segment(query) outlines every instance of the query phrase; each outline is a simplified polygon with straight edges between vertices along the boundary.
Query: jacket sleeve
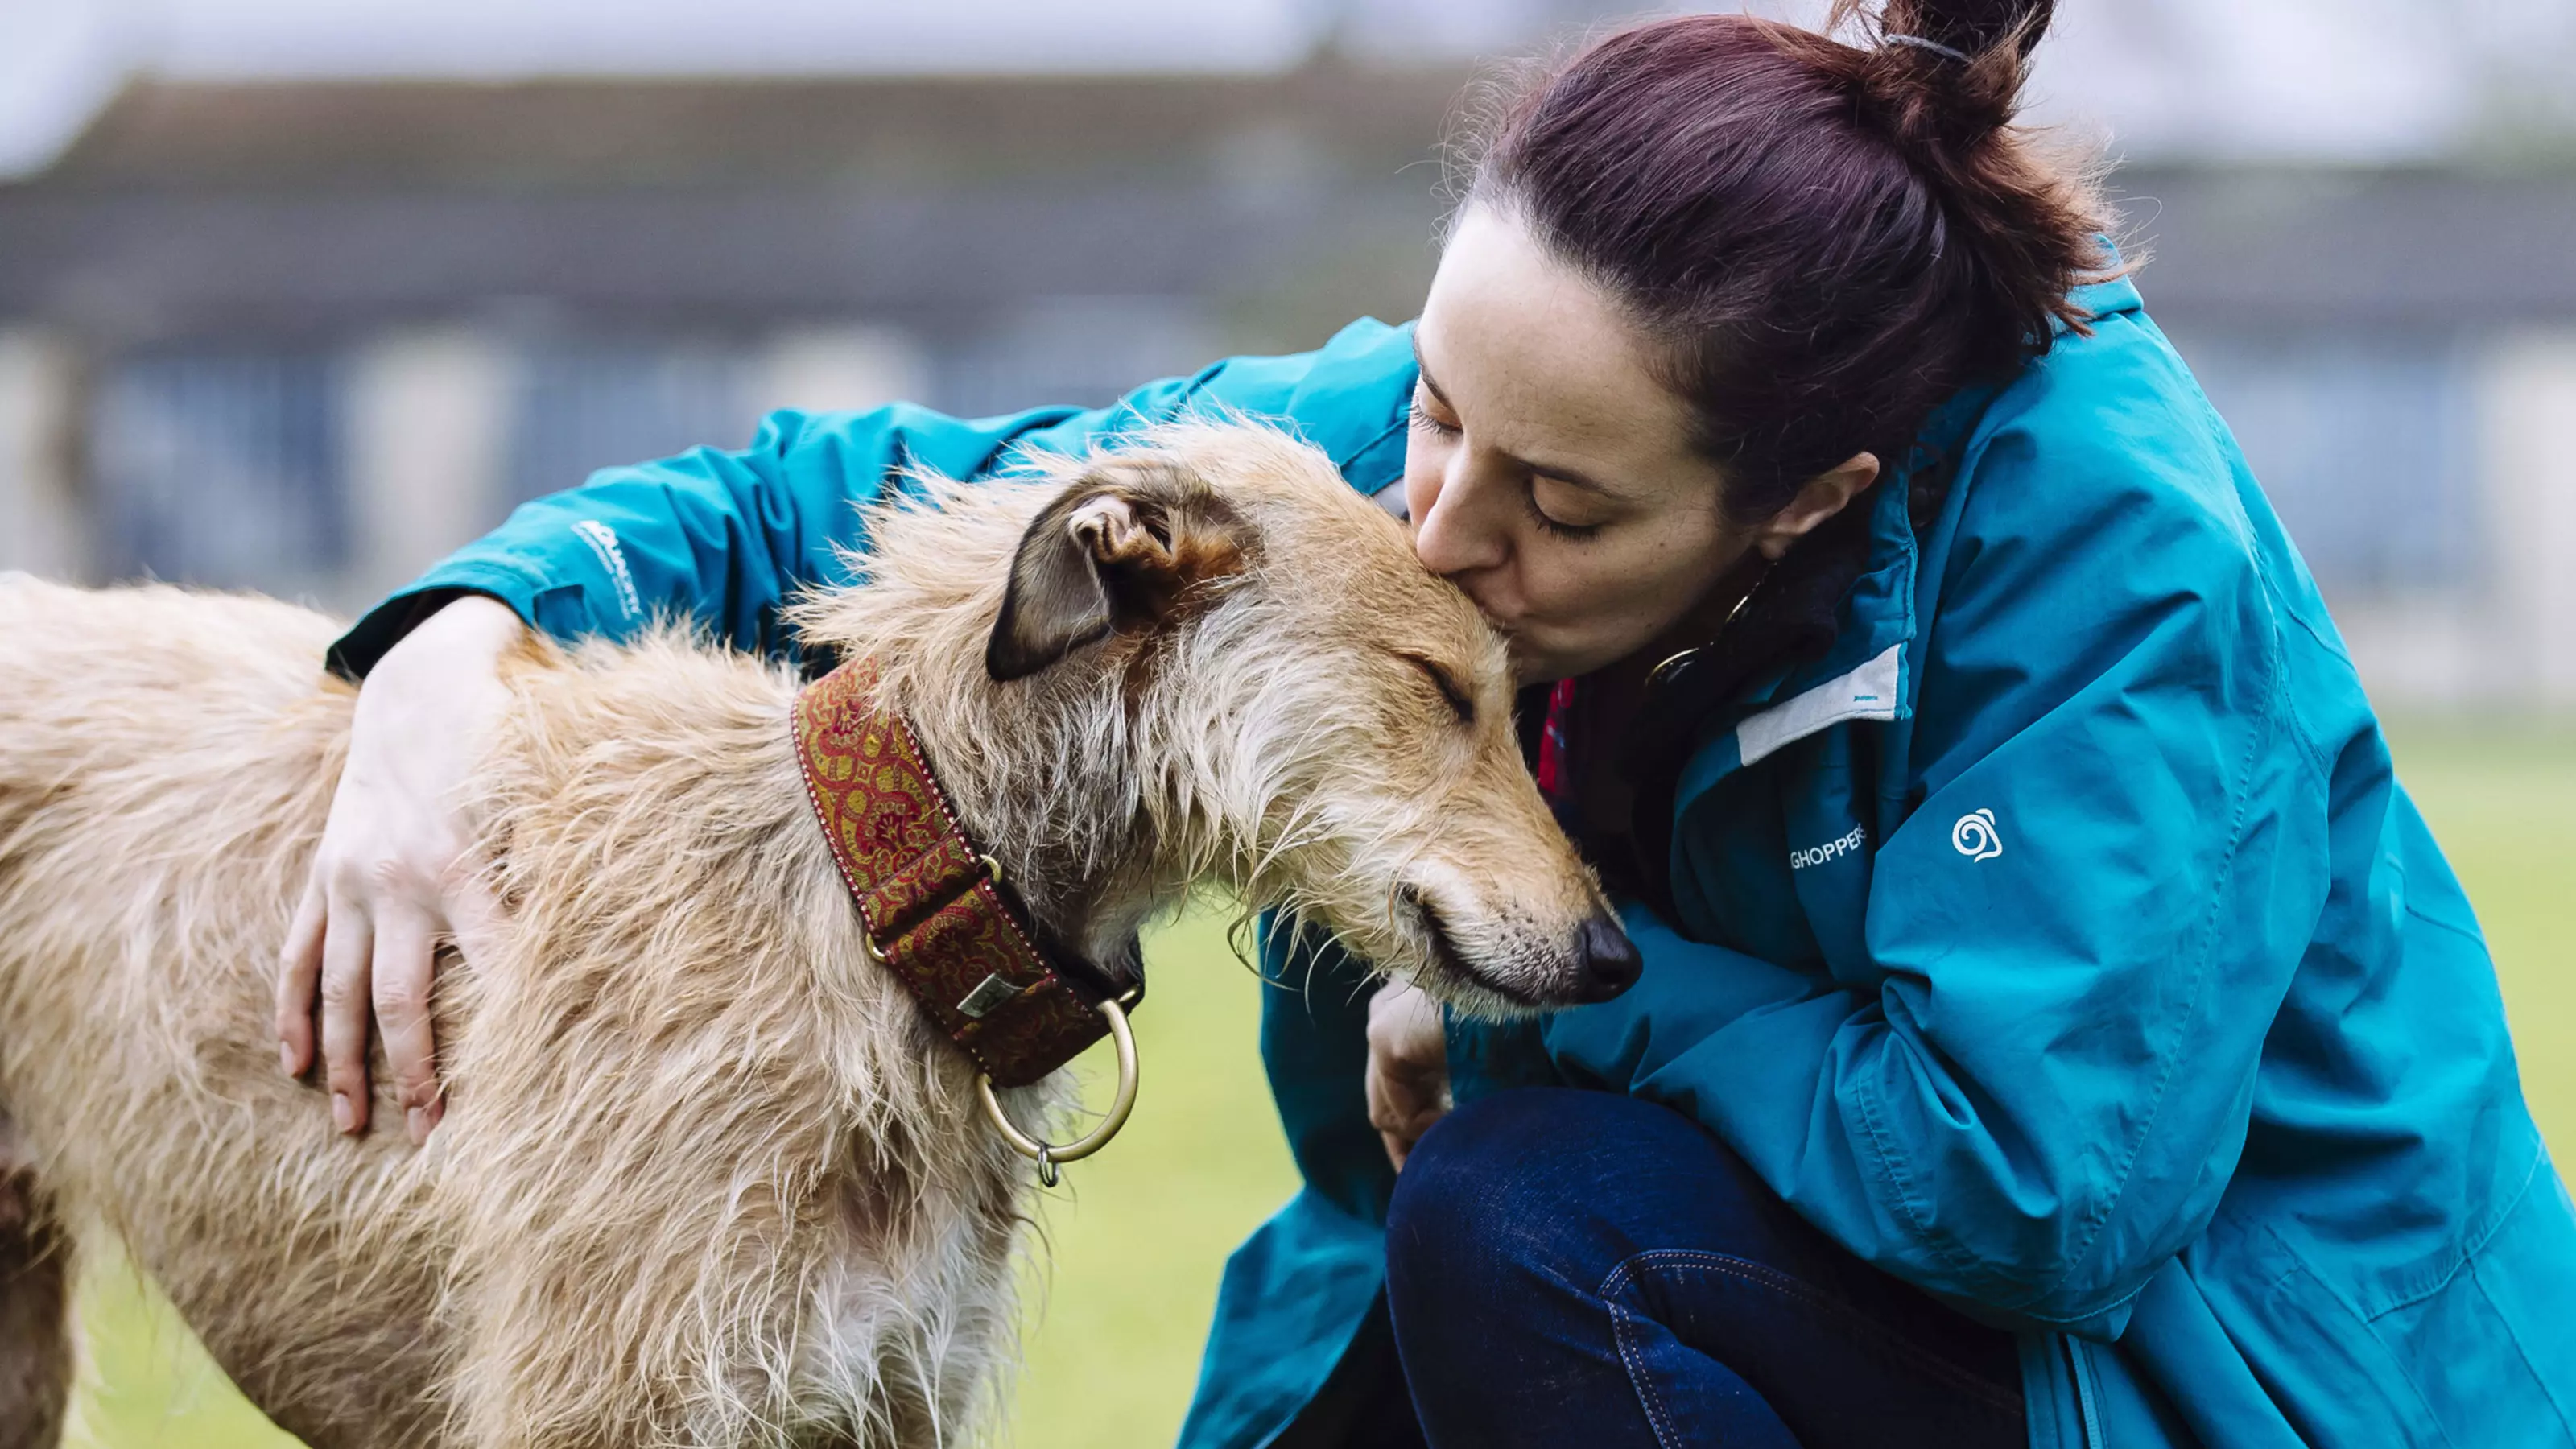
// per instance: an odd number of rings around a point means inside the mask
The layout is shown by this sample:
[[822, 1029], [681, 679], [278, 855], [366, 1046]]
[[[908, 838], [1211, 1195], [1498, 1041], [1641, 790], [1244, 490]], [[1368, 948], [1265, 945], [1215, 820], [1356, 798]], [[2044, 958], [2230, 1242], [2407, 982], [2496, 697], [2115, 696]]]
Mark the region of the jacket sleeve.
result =
[[[2262, 1048], [2328, 895], [2325, 773], [2286, 695], [2281, 616], [2244, 523], [2241, 465], [2219, 437], [2174, 443], [2170, 426], [2125, 438], [2116, 412], [2078, 441], [2008, 428], [1992, 440], [1946, 569], [1912, 730], [1911, 798], [1871, 860], [1857, 959], [1786, 967], [1692, 940], [1631, 910], [1647, 970], [1630, 997], [1552, 1020], [1548, 1052], [1567, 1074], [1666, 1102], [1711, 1126], [1786, 1200], [1861, 1257], [1999, 1324], [2116, 1337], [2146, 1280], [2206, 1227], [2244, 1145]], [[1696, 833], [1684, 816], [1680, 870]]]
[[370, 612], [331, 649], [332, 667], [358, 679], [428, 611], [461, 591], [490, 594], [557, 639], [628, 636], [660, 618], [688, 619], [737, 649], [792, 656], [794, 643], [778, 629], [778, 608], [799, 586], [842, 580], [844, 552], [865, 552], [859, 506], [875, 499], [909, 468], [975, 479], [1006, 471], [1021, 449], [1079, 453], [1099, 441], [1195, 410], [1223, 410], [1300, 424], [1311, 411], [1330, 433], [1362, 426], [1392, 388], [1409, 386], [1409, 332], [1363, 321], [1314, 354], [1230, 359], [1188, 377], [1153, 382], [1104, 409], [1044, 408], [996, 418], [965, 421], [904, 403], [857, 414], [773, 413], [748, 448], [731, 452], [702, 448], [659, 462], [602, 470], [578, 487], [522, 505], [495, 531], [451, 556]]

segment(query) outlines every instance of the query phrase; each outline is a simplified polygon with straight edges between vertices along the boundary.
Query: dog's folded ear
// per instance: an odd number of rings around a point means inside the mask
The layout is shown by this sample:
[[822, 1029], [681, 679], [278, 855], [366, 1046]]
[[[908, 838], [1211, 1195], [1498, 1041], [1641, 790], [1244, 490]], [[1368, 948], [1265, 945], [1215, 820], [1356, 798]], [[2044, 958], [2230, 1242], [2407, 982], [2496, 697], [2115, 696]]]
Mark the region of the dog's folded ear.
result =
[[999, 615], [988, 641], [986, 663], [993, 680], [1007, 682], [1036, 673], [1113, 634], [1130, 634], [1168, 626], [1187, 605], [1192, 587], [1241, 569], [1247, 537], [1241, 518], [1196, 475], [1166, 460], [1107, 458], [1090, 466], [1036, 516], [1017, 547]]

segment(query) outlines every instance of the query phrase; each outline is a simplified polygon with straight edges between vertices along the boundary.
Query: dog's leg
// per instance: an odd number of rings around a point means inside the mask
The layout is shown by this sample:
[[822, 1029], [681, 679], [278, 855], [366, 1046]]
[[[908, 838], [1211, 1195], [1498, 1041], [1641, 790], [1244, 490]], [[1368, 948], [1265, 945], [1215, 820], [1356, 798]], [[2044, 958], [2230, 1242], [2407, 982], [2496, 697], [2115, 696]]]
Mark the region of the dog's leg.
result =
[[5, 1118], [0, 1118], [0, 1449], [51, 1449], [59, 1442], [73, 1374], [73, 1354], [69, 1317], [72, 1254], [70, 1238], [60, 1227], [34, 1174], [13, 1151], [12, 1132]]

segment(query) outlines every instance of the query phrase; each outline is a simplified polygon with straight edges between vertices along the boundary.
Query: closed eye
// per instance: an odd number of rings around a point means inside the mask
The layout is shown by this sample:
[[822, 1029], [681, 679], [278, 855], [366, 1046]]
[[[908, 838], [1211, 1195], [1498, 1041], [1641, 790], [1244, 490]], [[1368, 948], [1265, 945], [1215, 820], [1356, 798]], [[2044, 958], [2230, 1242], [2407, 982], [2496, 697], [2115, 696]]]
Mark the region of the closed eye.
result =
[[1431, 682], [1462, 724], [1473, 726], [1476, 719], [1476, 708], [1473, 694], [1453, 671], [1438, 661], [1423, 655], [1403, 653], [1399, 656], [1419, 669]]

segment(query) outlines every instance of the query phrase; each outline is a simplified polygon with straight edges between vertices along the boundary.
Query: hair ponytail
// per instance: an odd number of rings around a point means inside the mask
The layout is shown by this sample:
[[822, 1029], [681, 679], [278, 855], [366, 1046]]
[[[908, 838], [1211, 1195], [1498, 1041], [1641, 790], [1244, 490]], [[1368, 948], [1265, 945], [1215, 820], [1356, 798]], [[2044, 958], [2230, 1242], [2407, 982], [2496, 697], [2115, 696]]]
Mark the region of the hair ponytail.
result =
[[[2087, 318], [2067, 295], [2073, 285], [2105, 274], [2100, 201], [2090, 167], [2050, 153], [2014, 125], [2031, 55], [2053, 16], [2054, 0], [1889, 0], [1861, 24], [1879, 43], [1853, 51], [1855, 95], [1939, 195], [1948, 227], [1974, 266], [1978, 305], [2014, 322], [2006, 341], [1990, 339], [1973, 366], [1983, 372], [2017, 361], [2027, 342], [2044, 347], [2054, 320], [2083, 331]], [[1865, 14], [1862, 0], [1838, 0], [1829, 23], [1836, 28]], [[1911, 36], [1934, 44], [1965, 60], [1899, 42]]]
[[[1876, 21], [1882, 36], [1908, 35], [1940, 45], [1975, 59], [2009, 50], [2018, 60], [2028, 60], [2053, 18], [2054, 0], [1884, 0]], [[1828, 31], [1839, 27], [1863, 9], [1862, 0], [1839, 0], [1827, 22]]]
[[1871, 14], [1863, 0], [1838, 0], [1829, 14], [1828, 31], [1852, 28], [1871, 44], [1839, 48], [1826, 68], [1843, 70], [1845, 81], [1900, 144], [1972, 148], [1993, 138], [2014, 121], [2029, 55], [2044, 32], [2054, 5], [2048, 0], [2027, 4], [2006, 0], [1890, 0]]
[[1742, 518], [1767, 517], [1808, 480], [1864, 449], [1895, 465], [1931, 407], [1969, 380], [2008, 373], [2050, 345], [2055, 324], [2082, 331], [2086, 318], [2070, 291], [2117, 269], [2101, 242], [2103, 212], [2090, 168], [2050, 153], [2014, 122], [2029, 58], [2053, 14], [2051, 0], [1837, 0], [1828, 27], [1858, 43], [1755, 17], [1701, 14], [1650, 23], [1600, 40], [1503, 109], [1482, 146], [1468, 200], [1513, 209], [1551, 248], [1617, 295], [1662, 349], [1667, 382], [1696, 409], [1704, 448], [1729, 472], [1728, 506]]

